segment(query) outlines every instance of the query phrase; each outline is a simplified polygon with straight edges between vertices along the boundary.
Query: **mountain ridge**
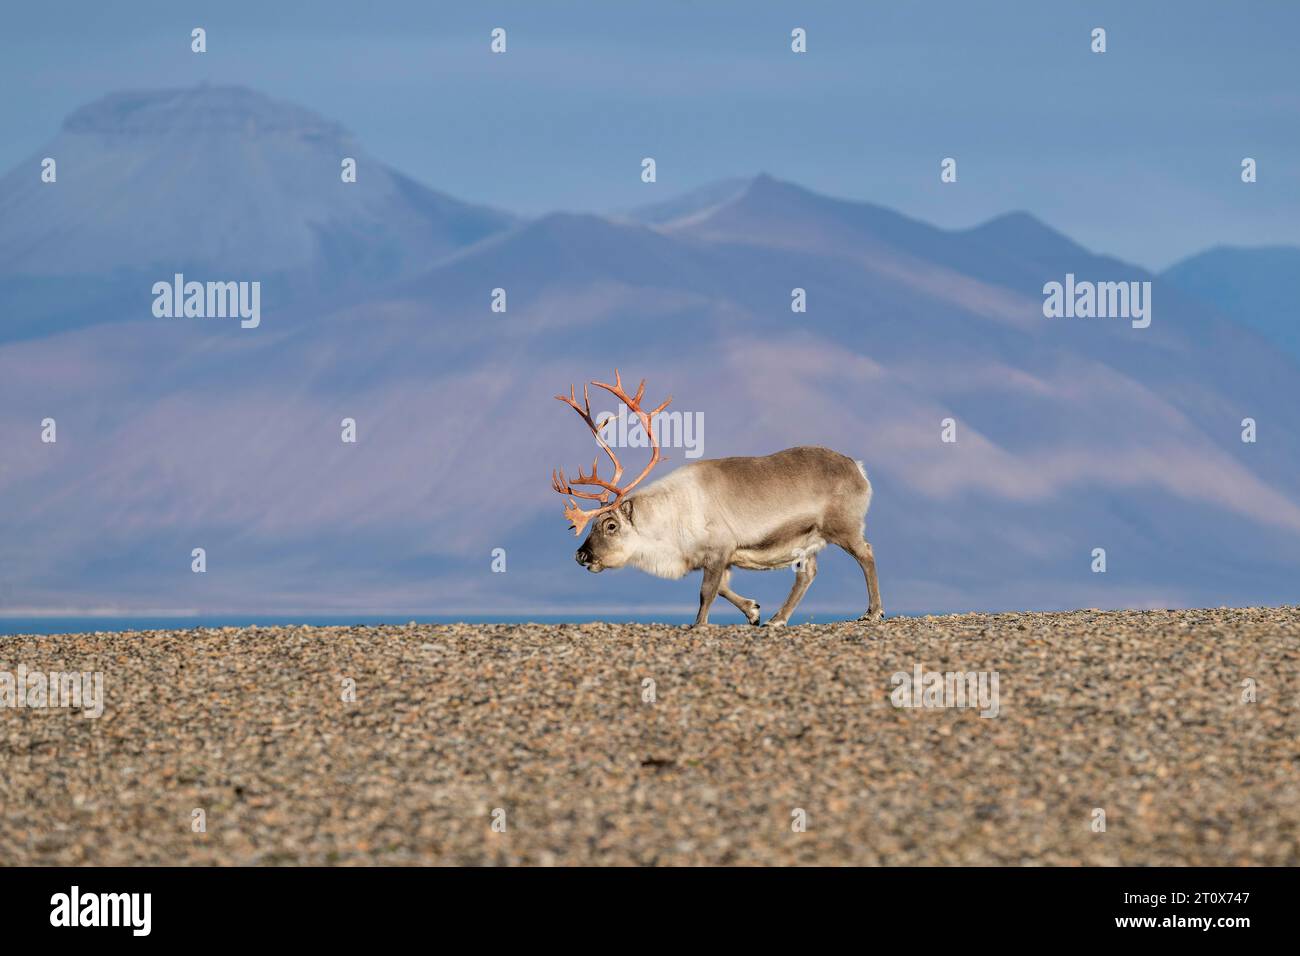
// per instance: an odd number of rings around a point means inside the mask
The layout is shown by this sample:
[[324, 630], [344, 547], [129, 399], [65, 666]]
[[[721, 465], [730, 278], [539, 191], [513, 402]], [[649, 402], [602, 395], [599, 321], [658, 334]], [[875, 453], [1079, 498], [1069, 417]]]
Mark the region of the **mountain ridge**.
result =
[[[342, 126], [301, 107], [284, 104], [241, 87], [201, 86], [188, 89], [111, 94], [71, 113], [54, 139], [35, 155], [54, 158], [57, 180], [43, 183], [36, 163], [20, 165], [0, 178], [0, 305], [26, 297], [37, 280], [52, 280], [37, 313], [55, 331], [78, 324], [55, 319], [77, 313], [92, 321], [115, 321], [131, 311], [136, 287], [179, 271], [216, 279], [259, 279], [276, 300], [351, 294], [355, 288], [409, 275], [475, 241], [514, 226], [516, 217], [441, 194], [369, 157]], [[0, 322], [0, 336], [35, 334], [31, 321], [15, 330]], [[356, 160], [356, 182], [343, 182], [343, 160]]]
[[[590, 461], [592, 439], [552, 396], [617, 368], [701, 423], [704, 457], [763, 453], [798, 444], [828, 444], [865, 461], [877, 491], [868, 527], [880, 561], [886, 609], [1275, 603], [1290, 597], [1300, 564], [1300, 441], [1275, 412], [1300, 403], [1296, 366], [1243, 326], [1138, 267], [1086, 250], [1025, 212], [999, 216], [966, 230], [943, 230], [874, 204], [834, 199], [760, 173], [737, 191], [697, 192], [675, 208], [695, 213], [661, 222], [572, 213], [483, 221], [474, 207], [436, 193], [357, 150], [358, 184], [340, 184], [337, 148], [296, 132], [317, 120], [276, 112], [259, 126], [230, 118], [249, 93], [205, 92], [212, 118], [180, 133], [160, 117], [185, 106], [184, 94], [143, 106], [132, 94], [86, 113], [54, 187], [26, 168], [0, 182], [0, 204], [35, 202], [44, 267], [131, 262], [141, 247], [162, 255], [115, 286], [112, 271], [92, 271], [83, 298], [58, 292], [67, 272], [47, 269], [0, 278], [1, 321], [28, 334], [0, 342], [0, 427], [8, 454], [1, 466], [0, 605], [157, 607], [159, 592], [190, 608], [378, 607], [689, 606], [690, 583], [580, 572], [550, 482], [550, 468]], [[198, 254], [194, 279], [264, 279], [262, 323], [255, 331], [207, 319], [154, 319], [147, 286]], [[1153, 282], [1157, 312], [1148, 330], [1114, 319], [1045, 319], [1041, 288], [1070, 270], [1082, 278]], [[858, 604], [862, 579], [854, 566], [827, 559], [811, 609]], [[94, 186], [112, 195], [79, 202], [87, 170], [103, 167]], [[780, 574], [744, 583], [758, 595], [787, 588]], [[509, 574], [493, 574], [485, 557], [499, 546], [509, 552]], [[209, 573], [191, 574], [188, 554], [199, 545], [209, 551]], [[58, 419], [58, 443], [39, 443], [33, 423]], [[1243, 417], [1260, 420], [1260, 442], [1240, 441]], [[1089, 570], [1093, 547], [1108, 549], [1108, 574]], [[343, 418], [357, 422], [358, 443], [339, 441]], [[250, 208], [266, 245], [248, 245]], [[251, 175], [261, 156], [275, 160], [275, 174]], [[311, 249], [302, 261], [285, 256], [280, 244]], [[191, 151], [212, 139], [218, 163]], [[492, 311], [495, 288], [507, 291], [506, 311]], [[122, 116], [121, 137], [95, 126]], [[946, 419], [956, 423], [957, 442], [940, 440]], [[688, 460], [677, 446], [662, 471]]]

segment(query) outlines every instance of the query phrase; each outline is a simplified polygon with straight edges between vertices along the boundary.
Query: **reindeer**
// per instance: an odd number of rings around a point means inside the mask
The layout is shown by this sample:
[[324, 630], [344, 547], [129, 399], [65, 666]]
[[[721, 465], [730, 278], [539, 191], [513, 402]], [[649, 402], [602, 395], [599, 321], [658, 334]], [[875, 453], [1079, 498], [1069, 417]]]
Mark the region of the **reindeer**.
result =
[[[864, 537], [865, 517], [873, 494], [863, 463], [823, 447], [795, 447], [763, 457], [736, 457], [692, 462], [632, 494], [662, 458], [652, 420], [671, 403], [671, 397], [649, 412], [642, 409], [646, 381], [629, 397], [616, 368], [615, 383], [591, 382], [621, 400], [637, 417], [651, 444], [651, 458], [637, 477], [622, 485], [623, 466], [601, 433], [607, 421], [593, 421], [587, 385], [580, 406], [575, 391], [554, 397], [572, 407], [588, 426], [615, 470], [607, 480], [598, 475], [599, 456], [593, 459], [592, 472], [570, 480], [559, 470], [553, 472], [553, 489], [569, 498], [564, 513], [577, 537], [589, 523], [593, 528], [574, 556], [577, 562], [592, 573], [631, 565], [659, 577], [677, 579], [696, 569], [704, 572], [695, 627], [707, 624], [710, 608], [719, 595], [735, 605], [752, 625], [760, 624], [760, 605], [729, 589], [731, 567], [760, 570], [794, 567], [796, 579], [787, 600], [765, 626], [784, 627], [815, 577], [818, 552], [831, 542], [854, 557], [865, 575], [869, 607], [859, 620], [880, 621], [883, 614], [872, 547]], [[575, 497], [600, 503], [592, 510], [580, 510]]]

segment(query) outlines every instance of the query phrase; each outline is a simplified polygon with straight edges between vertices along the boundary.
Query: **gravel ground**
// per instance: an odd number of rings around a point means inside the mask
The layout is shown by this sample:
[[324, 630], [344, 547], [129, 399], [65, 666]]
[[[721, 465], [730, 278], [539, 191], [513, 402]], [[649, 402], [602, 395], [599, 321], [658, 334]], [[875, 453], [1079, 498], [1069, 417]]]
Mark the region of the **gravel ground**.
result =
[[[484, 625], [211, 629], [0, 638], [0, 669], [103, 671], [105, 711], [97, 720], [64, 711], [0, 709], [0, 839], [7, 864], [1294, 864], [1300, 859], [1300, 608], [947, 616], [801, 626], [782, 631], [715, 625], [696, 631], [660, 625]], [[988, 719], [969, 708], [913, 709], [893, 707], [891, 674], [924, 670], [998, 672], [999, 714]], [[356, 680], [356, 702], [342, 700], [345, 677]], [[194, 809], [204, 810], [207, 832], [193, 832]], [[505, 812], [505, 833], [491, 826], [496, 808]], [[806, 831], [792, 829], [796, 808], [806, 815]], [[1095, 810], [1105, 810], [1105, 832], [1094, 831]], [[1251, 678], [1257, 700], [1242, 700]]]

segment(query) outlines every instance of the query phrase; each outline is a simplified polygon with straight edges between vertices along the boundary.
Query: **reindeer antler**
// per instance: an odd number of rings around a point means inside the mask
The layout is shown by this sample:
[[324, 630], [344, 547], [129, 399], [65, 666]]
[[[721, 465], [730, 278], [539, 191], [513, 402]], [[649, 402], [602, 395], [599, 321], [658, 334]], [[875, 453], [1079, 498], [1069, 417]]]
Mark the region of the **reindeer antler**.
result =
[[652, 428], [653, 417], [665, 409], [671, 401], [671, 396], [649, 413], [643, 411], [640, 404], [645, 392], [646, 383], [643, 378], [634, 397], [629, 397], [623, 389], [618, 369], [616, 369], [615, 383], [611, 385], [600, 382], [593, 382], [597, 387], [605, 389], [622, 401], [630, 410], [636, 413], [651, 444], [652, 452], [650, 460], [640, 474], [629, 484], [618, 491], [618, 498], [626, 496], [633, 488], [637, 486], [662, 459], [659, 445]]
[[[569, 405], [580, 415], [591, 430], [597, 442], [609, 457], [615, 470], [611, 478], [605, 480], [598, 475], [598, 457], [594, 459], [590, 475], [584, 475], [580, 467], [577, 479], [568, 480], [560, 470], [553, 471], [553, 489], [559, 493], [572, 496], [564, 511], [576, 535], [580, 535], [583, 529], [597, 514], [614, 509], [637, 486], [662, 459], [658, 442], [652, 427], [653, 418], [671, 403], [671, 396], [655, 409], [647, 413], [640, 406], [645, 390], [645, 379], [642, 380], [635, 396], [628, 396], [622, 386], [620, 373], [616, 368], [614, 385], [595, 381], [591, 383], [610, 392], [636, 414], [651, 443], [652, 452], [650, 461], [638, 476], [630, 483], [624, 486], [617, 485], [624, 470], [616, 455], [600, 433], [608, 419], [597, 425], [592, 417], [588, 388], [584, 384], [584, 398], [581, 406], [577, 403], [575, 388], [571, 386], [569, 397], [561, 395], [554, 396]], [[585, 511], [579, 508], [573, 497], [599, 501], [602, 507]], [[601, 489], [597, 492], [587, 492], [576, 490], [573, 485], [584, 485]]]

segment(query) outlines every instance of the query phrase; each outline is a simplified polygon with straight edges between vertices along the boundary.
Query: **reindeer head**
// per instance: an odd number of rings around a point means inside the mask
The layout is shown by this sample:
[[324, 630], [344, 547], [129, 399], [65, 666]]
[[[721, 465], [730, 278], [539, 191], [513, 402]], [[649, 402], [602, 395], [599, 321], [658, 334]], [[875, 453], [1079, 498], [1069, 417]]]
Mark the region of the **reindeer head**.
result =
[[[576, 479], [567, 479], [561, 471], [553, 471], [553, 489], [570, 497], [564, 513], [577, 537], [588, 523], [593, 523], [592, 531], [576, 553], [575, 559], [594, 574], [608, 567], [621, 567], [635, 551], [634, 506], [629, 494], [663, 458], [652, 426], [653, 418], [671, 403], [671, 397], [650, 412], [643, 411], [641, 405], [646, 383], [642, 380], [635, 396], [628, 396], [622, 387], [620, 374], [616, 368], [615, 383], [591, 382], [621, 400], [638, 418], [651, 444], [651, 458], [639, 475], [628, 484], [619, 486], [624, 469], [614, 452], [600, 434], [607, 420], [598, 424], [593, 420], [590, 407], [588, 387], [584, 384], [584, 402], [579, 406], [573, 386], [568, 397], [561, 395], [554, 396], [569, 405], [580, 415], [613, 465], [614, 471], [608, 481], [598, 475], [598, 456], [594, 458], [591, 473], [585, 476], [580, 468]], [[574, 498], [598, 501], [601, 507], [589, 510], [580, 510]], [[588, 486], [599, 491], [578, 491], [574, 485]]]

